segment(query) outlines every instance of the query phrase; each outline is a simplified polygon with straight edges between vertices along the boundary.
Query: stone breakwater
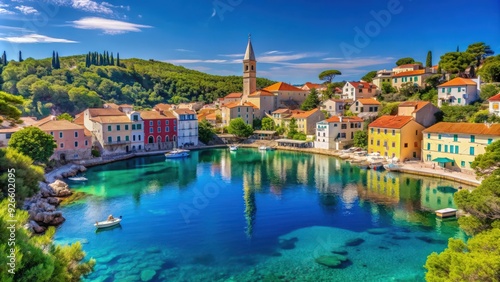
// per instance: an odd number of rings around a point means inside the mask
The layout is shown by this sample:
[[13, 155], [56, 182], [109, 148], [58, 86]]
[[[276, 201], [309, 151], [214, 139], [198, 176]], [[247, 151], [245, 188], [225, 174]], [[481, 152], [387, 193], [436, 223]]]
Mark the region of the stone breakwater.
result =
[[25, 199], [23, 209], [27, 210], [29, 215], [29, 221], [25, 227], [31, 231], [37, 233], [44, 233], [49, 226], [57, 226], [64, 222], [65, 219], [60, 211], [57, 211], [57, 207], [63, 200], [65, 198], [73, 194], [66, 183], [60, 179], [67, 177], [73, 176], [80, 172], [86, 171], [86, 167], [79, 165], [70, 165], [58, 169], [50, 173], [50, 177], [46, 177], [46, 182], [39, 182], [40, 191], [30, 198]]

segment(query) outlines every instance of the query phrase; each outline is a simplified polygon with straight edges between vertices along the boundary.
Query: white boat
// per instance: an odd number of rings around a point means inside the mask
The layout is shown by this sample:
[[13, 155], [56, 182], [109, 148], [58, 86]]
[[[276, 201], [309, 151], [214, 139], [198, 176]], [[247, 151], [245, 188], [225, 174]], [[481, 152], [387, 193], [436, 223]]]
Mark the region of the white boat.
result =
[[456, 216], [457, 210], [457, 209], [450, 208], [446, 208], [444, 209], [436, 210], [435, 212], [437, 216], [443, 218], [447, 217], [451, 217]]
[[167, 159], [180, 158], [188, 157], [190, 151], [188, 150], [184, 150], [176, 149], [178, 150], [174, 150], [164, 154]]
[[388, 170], [389, 171], [395, 171], [402, 167], [402, 166], [397, 164], [391, 163], [389, 164], [387, 164], [383, 165], [384, 169]]
[[87, 181], [88, 179], [85, 177], [81, 176], [79, 177], [69, 177], [68, 179], [72, 181], [83, 182], [83, 181]]
[[264, 151], [269, 151], [274, 150], [274, 148], [267, 146], [261, 146], [260, 145], [259, 150]]
[[229, 149], [230, 147], [230, 151], [237, 151], [238, 149], [238, 147], [236, 146], [230, 146]]
[[351, 156], [348, 154], [341, 154], [339, 157], [339, 158], [344, 159], [349, 159]]
[[107, 220], [99, 222], [97, 222], [93, 225], [97, 228], [104, 228], [114, 226], [120, 224], [121, 220], [122, 220], [121, 217], [119, 218], [114, 218], [111, 220]]

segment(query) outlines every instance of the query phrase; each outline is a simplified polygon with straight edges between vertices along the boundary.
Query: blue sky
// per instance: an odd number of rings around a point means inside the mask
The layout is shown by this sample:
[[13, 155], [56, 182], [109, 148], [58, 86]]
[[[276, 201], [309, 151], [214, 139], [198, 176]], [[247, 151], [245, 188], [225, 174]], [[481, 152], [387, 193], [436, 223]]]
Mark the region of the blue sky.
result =
[[119, 52], [121, 58], [133, 58], [152, 59], [169, 62], [213, 74], [228, 75], [240, 75], [242, 70], [241, 63], [249, 32], [251, 36], [258, 63], [258, 76], [296, 84], [308, 81], [318, 82], [317, 76], [321, 71], [334, 68], [344, 73], [334, 80], [357, 80], [368, 71], [393, 67], [396, 60], [402, 57], [412, 57], [424, 63], [428, 49], [433, 52], [433, 64], [437, 63], [441, 55], [458, 47], [464, 51], [470, 43], [481, 41], [489, 44], [496, 53], [500, 53], [500, 0], [480, 0], [476, 1], [454, 0], [313, 1], [287, 0], [264, 1], [260, 0], [212, 0], [208, 1], [178, 0], [155, 1], [151, 0], [98, 1], [94, 0], [0, 0], [0, 51], [5, 50], [9, 59], [17, 59], [19, 49], [23, 52], [23, 57], [45, 58], [51, 56], [54, 49], [64, 56], [104, 50]]

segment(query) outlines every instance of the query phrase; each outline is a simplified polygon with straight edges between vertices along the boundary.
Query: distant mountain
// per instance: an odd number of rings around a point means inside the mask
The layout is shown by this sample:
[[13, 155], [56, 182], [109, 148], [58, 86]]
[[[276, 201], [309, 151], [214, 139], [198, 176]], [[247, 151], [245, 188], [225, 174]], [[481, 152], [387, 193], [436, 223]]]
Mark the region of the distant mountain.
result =
[[[241, 92], [243, 87], [242, 76], [220, 76], [208, 74], [167, 63], [153, 60], [129, 59], [120, 60], [120, 66], [111, 65], [103, 66], [89, 65], [89, 59], [87, 55], [76, 55], [78, 56], [61, 57], [55, 66], [60, 65], [59, 69], [53, 68], [54, 60], [50, 58], [38, 60], [29, 58], [21, 62], [11, 61], [5, 66], [0, 66], [1, 77], [0, 84], [2, 90], [9, 93], [20, 95], [29, 100], [24, 109], [24, 115], [44, 116], [50, 113], [56, 114], [66, 112], [73, 114], [77, 113], [88, 107], [94, 107], [101, 106], [103, 102], [125, 103], [133, 104], [142, 108], [147, 108], [159, 103], [176, 103], [192, 101], [200, 101], [211, 102], [232, 92]], [[257, 78], [257, 88], [263, 88], [275, 82], [262, 78]], [[104, 57], [104, 61], [109, 64], [110, 60]]]

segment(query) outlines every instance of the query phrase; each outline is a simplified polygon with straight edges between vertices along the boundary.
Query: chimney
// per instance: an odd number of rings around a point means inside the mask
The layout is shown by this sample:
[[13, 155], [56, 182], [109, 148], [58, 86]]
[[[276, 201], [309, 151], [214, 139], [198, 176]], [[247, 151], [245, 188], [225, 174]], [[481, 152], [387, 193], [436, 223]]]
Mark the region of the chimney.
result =
[[340, 116], [339, 117], [340, 122], [343, 122], [343, 118], [344, 117]]

